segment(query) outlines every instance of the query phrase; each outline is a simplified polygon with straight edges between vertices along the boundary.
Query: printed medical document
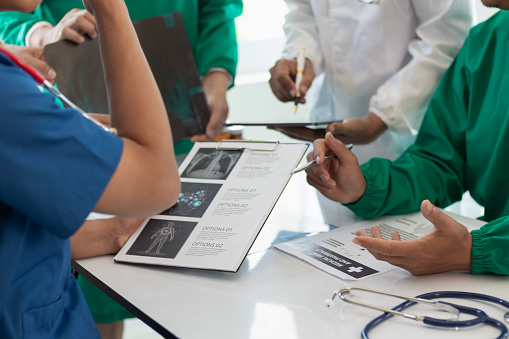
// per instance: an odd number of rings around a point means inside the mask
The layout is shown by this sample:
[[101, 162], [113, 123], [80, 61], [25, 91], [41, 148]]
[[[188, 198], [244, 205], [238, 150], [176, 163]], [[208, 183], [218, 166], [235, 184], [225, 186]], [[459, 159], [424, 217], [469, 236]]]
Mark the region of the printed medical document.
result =
[[[397, 230], [403, 241], [415, 239], [424, 235], [433, 229], [433, 225], [418, 212], [408, 214], [395, 216], [385, 216], [380, 218], [362, 221], [351, 225], [340, 227], [334, 230], [274, 245], [278, 249], [295, 256], [330, 274], [345, 280], [357, 280], [384, 273], [398, 268], [385, 262], [376, 260], [366, 249], [353, 243], [352, 240], [355, 236], [355, 230], [363, 229], [370, 233], [370, 227], [374, 225], [378, 226], [384, 239], [391, 239], [390, 233]], [[481, 227], [484, 222], [448, 213], [470, 231]]]
[[291, 172], [301, 160], [308, 146], [302, 143], [290, 144], [282, 144], [275, 142], [266, 142], [245, 141], [232, 143], [196, 143], [190, 153], [179, 168], [181, 180], [181, 192], [177, 202], [173, 207], [150, 218], [134, 233], [116, 257], [115, 261], [146, 264], [216, 270], [236, 272], [239, 267], [291, 176]]

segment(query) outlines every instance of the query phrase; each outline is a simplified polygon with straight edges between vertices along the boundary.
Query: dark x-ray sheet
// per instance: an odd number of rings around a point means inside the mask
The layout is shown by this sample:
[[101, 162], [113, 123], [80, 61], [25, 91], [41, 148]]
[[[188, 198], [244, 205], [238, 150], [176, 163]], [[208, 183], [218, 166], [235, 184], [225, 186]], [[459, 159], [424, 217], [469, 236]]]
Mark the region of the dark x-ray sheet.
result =
[[[176, 12], [134, 22], [134, 26], [138, 35], [142, 47], [162, 95], [170, 121], [174, 141], [205, 132], [205, 128], [210, 116], [210, 111], [202, 88], [200, 79], [182, 18], [180, 13]], [[98, 43], [98, 39], [87, 39], [84, 43], [78, 44], [67, 41], [61, 41], [45, 47], [45, 54], [48, 62], [57, 72], [56, 84], [61, 91], [72, 101], [88, 113], [108, 113], [108, 105], [103, 72]]]

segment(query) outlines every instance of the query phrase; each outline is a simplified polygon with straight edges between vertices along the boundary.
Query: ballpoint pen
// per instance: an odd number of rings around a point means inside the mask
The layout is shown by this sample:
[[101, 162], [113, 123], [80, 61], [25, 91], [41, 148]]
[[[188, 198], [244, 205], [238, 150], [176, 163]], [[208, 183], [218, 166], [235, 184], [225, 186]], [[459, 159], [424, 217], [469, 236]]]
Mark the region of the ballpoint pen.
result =
[[299, 89], [301, 81], [302, 81], [303, 73], [305, 65], [305, 48], [301, 47], [298, 52], [297, 57], [297, 64], [296, 85], [296, 95], [294, 99], [294, 114], [296, 113], [299, 101], [300, 101], [300, 93]]
[[[296, 168], [290, 173], [293, 174], [294, 174], [305, 170], [316, 165], [318, 165], [317, 164], [316, 160], [312, 160], [304, 165]], [[324, 161], [331, 159], [336, 158], [336, 156], [333, 152], [332, 154], [329, 154], [324, 157]], [[349, 144], [345, 146], [350, 150], [353, 148], [353, 144]]]
[[27, 73], [37, 82], [41, 85], [51, 93], [64, 102], [70, 107], [74, 109], [80, 113], [86, 118], [93, 122], [104, 130], [109, 132], [113, 134], [117, 134], [117, 130], [112, 127], [107, 127], [98, 121], [87, 114], [82, 109], [77, 106], [63, 94], [55, 87], [41, 74], [35, 69], [8, 51], [0, 48], [0, 52], [7, 56], [14, 63]]

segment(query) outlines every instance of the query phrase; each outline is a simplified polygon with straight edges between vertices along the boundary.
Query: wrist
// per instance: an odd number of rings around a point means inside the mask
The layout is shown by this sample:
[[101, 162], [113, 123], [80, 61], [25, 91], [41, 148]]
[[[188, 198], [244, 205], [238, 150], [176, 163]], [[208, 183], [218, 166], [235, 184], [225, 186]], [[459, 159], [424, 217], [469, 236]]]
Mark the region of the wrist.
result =
[[204, 91], [208, 92], [211, 91], [218, 91], [226, 93], [229, 86], [229, 80], [228, 76], [224, 72], [218, 71], [210, 71], [203, 76], [202, 84]]
[[362, 119], [365, 120], [365, 121], [368, 127], [369, 132], [368, 134], [375, 139], [388, 129], [387, 125], [383, 122], [384, 121], [375, 114], [371, 112], [367, 115], [367, 116]]
[[45, 46], [46, 44], [46, 36], [49, 31], [52, 27], [45, 25], [41, 25], [32, 31], [28, 39], [27, 40], [27, 46], [32, 47], [41, 48]]
[[110, 0], [106, 1], [98, 0], [88, 0], [89, 5], [91, 10], [97, 21], [98, 27], [100, 24], [100, 22], [110, 22], [118, 17], [125, 18], [125, 17], [129, 18], [129, 14], [126, 6], [124, 1], [116, 0]]

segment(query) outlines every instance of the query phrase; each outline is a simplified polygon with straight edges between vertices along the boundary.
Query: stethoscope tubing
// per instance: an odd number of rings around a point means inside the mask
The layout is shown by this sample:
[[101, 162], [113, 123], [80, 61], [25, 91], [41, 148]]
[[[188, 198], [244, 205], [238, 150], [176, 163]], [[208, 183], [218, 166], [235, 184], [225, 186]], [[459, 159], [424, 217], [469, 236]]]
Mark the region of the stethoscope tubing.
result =
[[[476, 318], [462, 321], [455, 321], [439, 319], [424, 316], [423, 323], [431, 326], [447, 328], [460, 328], [471, 327], [476, 325], [485, 324], [496, 328], [501, 332], [497, 339], [503, 339], [508, 338], [509, 333], [505, 324], [495, 319], [490, 317], [483, 311], [479, 309], [451, 303], [445, 303], [457, 308], [460, 312], [473, 315]], [[509, 309], [509, 302], [505, 300], [488, 295], [476, 293], [455, 291], [439, 291], [422, 294], [416, 297], [419, 298], [427, 299], [446, 298], [469, 299], [484, 301], [500, 305]], [[366, 325], [361, 334], [361, 339], [369, 339], [368, 333], [375, 327], [394, 315], [385, 313], [374, 319]], [[413, 301], [405, 301], [391, 310], [400, 312], [417, 303]]]

